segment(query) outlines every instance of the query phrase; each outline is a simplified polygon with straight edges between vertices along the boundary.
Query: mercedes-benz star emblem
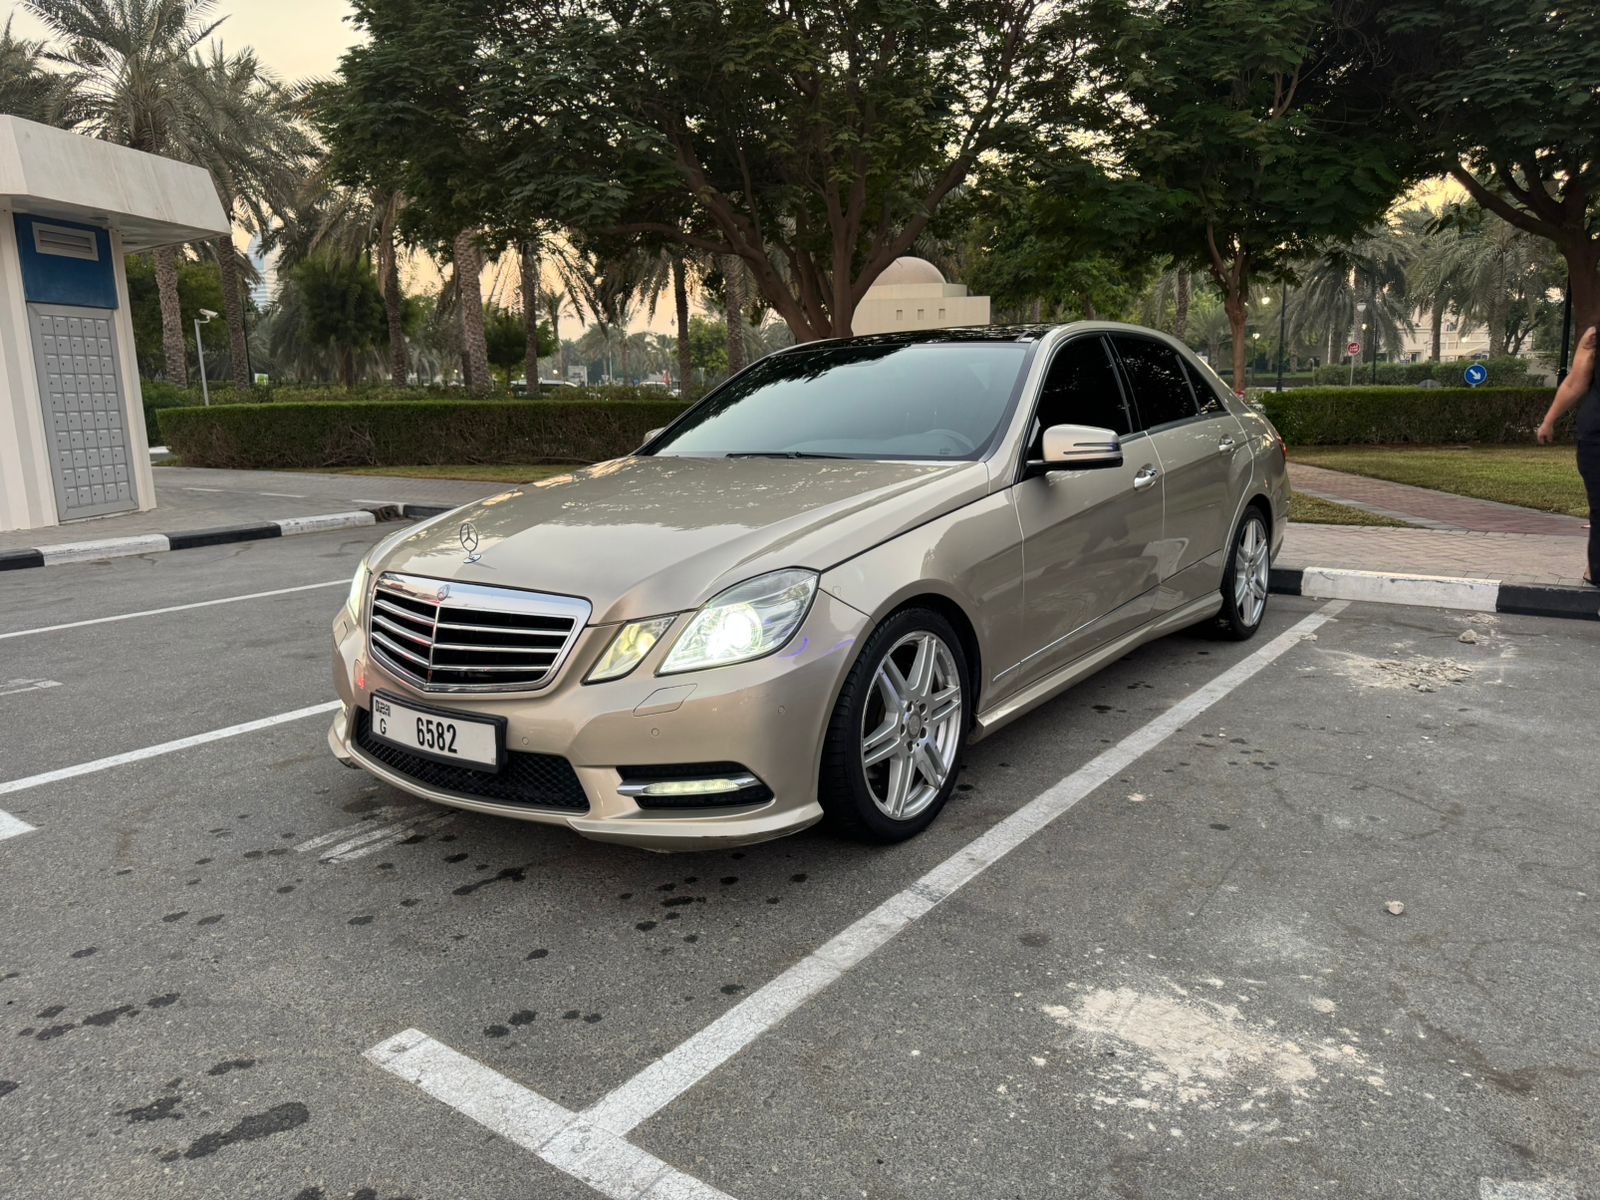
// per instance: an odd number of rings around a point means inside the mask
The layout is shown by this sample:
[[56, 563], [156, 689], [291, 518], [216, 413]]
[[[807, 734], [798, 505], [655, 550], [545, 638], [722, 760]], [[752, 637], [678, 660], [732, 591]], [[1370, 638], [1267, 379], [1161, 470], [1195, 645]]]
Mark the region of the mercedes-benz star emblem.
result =
[[466, 553], [466, 563], [473, 563], [478, 562], [481, 556], [477, 553], [480, 543], [479, 533], [471, 522], [466, 522], [461, 525], [459, 533], [460, 544]]
[[450, 594], [450, 585], [447, 583], [441, 585], [437, 590], [435, 596], [435, 602], [442, 605], [448, 598]]

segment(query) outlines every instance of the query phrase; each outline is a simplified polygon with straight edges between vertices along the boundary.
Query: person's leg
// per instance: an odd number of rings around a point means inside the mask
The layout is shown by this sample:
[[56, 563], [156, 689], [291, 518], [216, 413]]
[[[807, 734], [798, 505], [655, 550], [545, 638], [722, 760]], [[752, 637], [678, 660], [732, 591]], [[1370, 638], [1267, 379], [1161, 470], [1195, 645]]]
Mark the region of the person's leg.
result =
[[1578, 468], [1585, 484], [1590, 511], [1590, 527], [1588, 545], [1588, 576], [1591, 581], [1600, 584], [1600, 438], [1586, 438], [1579, 441], [1577, 449]]

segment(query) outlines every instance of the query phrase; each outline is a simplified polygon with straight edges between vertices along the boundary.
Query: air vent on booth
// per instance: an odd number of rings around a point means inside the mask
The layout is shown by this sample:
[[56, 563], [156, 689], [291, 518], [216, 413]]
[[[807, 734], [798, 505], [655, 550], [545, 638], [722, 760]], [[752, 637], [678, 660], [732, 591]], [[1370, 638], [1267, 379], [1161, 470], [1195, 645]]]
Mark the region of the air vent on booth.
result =
[[99, 261], [98, 239], [93, 231], [35, 223], [33, 227], [35, 248], [38, 254], [73, 258], [90, 261]]

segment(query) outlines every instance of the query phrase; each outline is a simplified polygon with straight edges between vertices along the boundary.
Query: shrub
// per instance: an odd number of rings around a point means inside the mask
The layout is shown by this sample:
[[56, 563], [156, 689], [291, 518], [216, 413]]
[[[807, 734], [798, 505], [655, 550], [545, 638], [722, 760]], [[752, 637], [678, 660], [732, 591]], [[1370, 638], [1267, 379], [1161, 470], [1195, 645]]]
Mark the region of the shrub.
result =
[[[1393, 363], [1379, 362], [1377, 370], [1377, 386], [1414, 386], [1430, 380], [1448, 387], [1464, 387], [1463, 372], [1472, 364], [1468, 359], [1442, 362]], [[1535, 386], [1541, 376], [1526, 359], [1504, 357], [1480, 362], [1489, 371], [1485, 386], [1497, 388]], [[1351, 366], [1347, 363], [1322, 366], [1315, 371], [1315, 384], [1321, 386], [1350, 386]], [[1354, 387], [1372, 386], [1372, 367], [1370, 363], [1357, 362], [1354, 371]]]
[[163, 421], [168, 445], [189, 466], [262, 469], [429, 464], [530, 464], [546, 462], [592, 462], [630, 453], [651, 429], [670, 423], [685, 406], [678, 400], [452, 400], [432, 399], [287, 401], [165, 410]]
[[[1262, 408], [1290, 445], [1494, 443], [1530, 442], [1553, 396], [1550, 388], [1402, 388], [1381, 386], [1303, 389], [1261, 397]], [[1571, 436], [1570, 418], [1559, 431], [1565, 439]]]

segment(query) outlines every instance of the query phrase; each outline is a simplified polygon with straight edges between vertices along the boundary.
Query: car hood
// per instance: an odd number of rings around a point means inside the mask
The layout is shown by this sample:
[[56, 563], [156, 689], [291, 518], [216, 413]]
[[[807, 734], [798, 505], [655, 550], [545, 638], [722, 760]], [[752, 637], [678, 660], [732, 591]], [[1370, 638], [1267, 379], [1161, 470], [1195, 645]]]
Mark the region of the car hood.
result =
[[[848, 460], [664, 457], [622, 458], [515, 487], [427, 522], [374, 554], [373, 569], [583, 597], [593, 604], [592, 623], [601, 624], [694, 608], [724, 588], [770, 570], [794, 566], [824, 570], [883, 541], [987, 494], [990, 480], [985, 464]], [[464, 548], [463, 524], [471, 524], [478, 540], [473, 562]]]

